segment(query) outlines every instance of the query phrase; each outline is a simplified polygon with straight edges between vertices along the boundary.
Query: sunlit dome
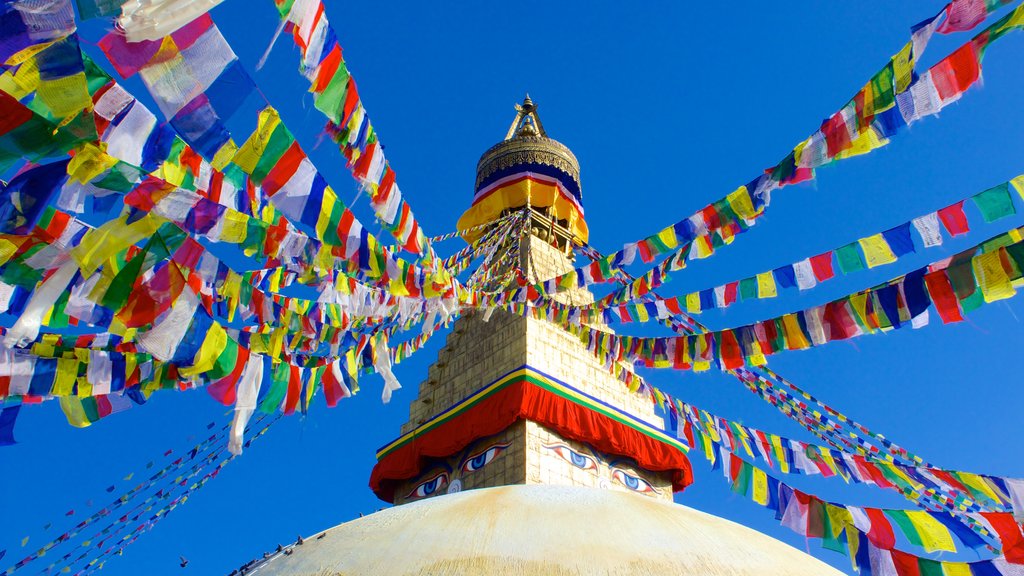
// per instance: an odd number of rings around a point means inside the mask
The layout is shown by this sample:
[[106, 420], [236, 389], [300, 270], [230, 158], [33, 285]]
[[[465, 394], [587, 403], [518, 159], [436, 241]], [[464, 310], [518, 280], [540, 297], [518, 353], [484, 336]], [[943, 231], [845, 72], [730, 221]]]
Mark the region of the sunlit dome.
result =
[[680, 505], [617, 491], [550, 485], [518, 485], [466, 491], [399, 506], [337, 526], [274, 555], [243, 573], [262, 576], [410, 575], [574, 575], [613, 574], [618, 576], [641, 575], [750, 575], [825, 576], [842, 573], [799, 550], [739, 524]]

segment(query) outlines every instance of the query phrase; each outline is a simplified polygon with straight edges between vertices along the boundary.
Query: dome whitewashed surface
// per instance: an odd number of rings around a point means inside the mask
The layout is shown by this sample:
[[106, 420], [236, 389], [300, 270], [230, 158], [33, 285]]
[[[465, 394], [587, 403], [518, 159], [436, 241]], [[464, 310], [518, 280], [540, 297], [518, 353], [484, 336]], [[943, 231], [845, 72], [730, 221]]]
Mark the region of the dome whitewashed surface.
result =
[[759, 575], [816, 576], [841, 575], [837, 570], [795, 548], [741, 525], [683, 506], [622, 492], [587, 488], [545, 485], [516, 485], [466, 491], [395, 507], [334, 527], [248, 567], [245, 575], [332, 576], [378, 575], [406, 576], [503, 575], [704, 575]]

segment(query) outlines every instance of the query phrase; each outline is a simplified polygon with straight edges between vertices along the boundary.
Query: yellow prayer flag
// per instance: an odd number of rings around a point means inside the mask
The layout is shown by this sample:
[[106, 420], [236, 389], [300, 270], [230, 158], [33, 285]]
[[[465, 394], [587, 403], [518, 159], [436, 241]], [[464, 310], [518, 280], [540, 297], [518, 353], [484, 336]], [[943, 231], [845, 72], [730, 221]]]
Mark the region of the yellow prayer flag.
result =
[[686, 308], [688, 313], [700, 313], [701, 311], [700, 298], [699, 293], [693, 293], [687, 294], [685, 299], [686, 303]]
[[228, 336], [225, 330], [220, 324], [215, 322], [206, 333], [200, 348], [195, 354], [192, 367], [179, 367], [179, 374], [187, 378], [192, 377], [211, 370], [214, 366], [217, 359], [224, 350], [228, 344]]
[[765, 506], [768, 504], [768, 484], [766, 472], [754, 466], [753, 471], [752, 479], [753, 491], [753, 500], [760, 505]]
[[86, 143], [75, 148], [73, 157], [67, 167], [67, 171], [72, 180], [83, 184], [87, 183], [116, 165], [118, 160], [105, 152], [106, 144], [102, 143], [98, 146], [91, 143]]
[[693, 242], [693, 244], [696, 248], [696, 252], [695, 257], [698, 259], [706, 258], [714, 253], [714, 248], [708, 235], [697, 237]]
[[736, 214], [745, 219], [751, 219], [757, 216], [757, 212], [752, 203], [748, 189], [744, 186], [740, 186], [726, 197], [727, 202]]
[[891, 263], [895, 261], [896, 257], [885, 239], [881, 233], [857, 240], [864, 253], [867, 266], [870, 268]]
[[331, 211], [338, 201], [337, 196], [329, 186], [324, 188], [320, 212], [315, 228], [316, 230], [317, 238], [322, 240], [324, 238], [328, 224], [330, 224]]
[[17, 251], [20, 245], [5, 239], [0, 238], [0, 265], [5, 264]]
[[782, 318], [783, 330], [786, 343], [788, 349], [796, 350], [810, 348], [810, 344], [799, 325], [799, 320], [795, 314], [785, 314]]
[[91, 424], [87, 417], [79, 399], [75, 397], [65, 396], [61, 396], [59, 400], [60, 405], [70, 425], [81, 428], [87, 427]]
[[892, 57], [893, 72], [895, 83], [895, 87], [896, 93], [902, 93], [908, 89], [911, 81], [914, 62], [913, 47], [913, 41], [909, 41], [897, 54]]
[[919, 535], [923, 546], [927, 552], [944, 551], [956, 552], [956, 547], [951, 534], [946, 527], [927, 512], [918, 510], [919, 511], [906, 511], [905, 514]]
[[1015, 290], [1002, 264], [1001, 253], [1005, 250], [1001, 247], [999, 250], [978, 255], [972, 258], [972, 266], [975, 277], [982, 291], [984, 301], [988, 303], [1008, 298], [1015, 296]]
[[972, 576], [972, 572], [968, 564], [957, 562], [942, 562], [941, 565], [944, 576]]
[[1021, 197], [1024, 198], [1024, 175], [1020, 175], [1010, 180], [1010, 183], [1016, 190]]
[[844, 159], [865, 154], [888, 144], [888, 139], [880, 138], [873, 127], [869, 126], [857, 133], [852, 141], [850, 146], [836, 155], [836, 159]]
[[659, 232], [657, 236], [660, 242], [669, 250], [675, 249], [678, 245], [678, 241], [674, 227], [667, 227]]
[[77, 358], [58, 358], [55, 377], [51, 392], [55, 396], [61, 397], [72, 395], [74, 386], [77, 380], [77, 375], [79, 366], [79, 362]]
[[259, 113], [257, 130], [239, 147], [232, 160], [236, 164], [247, 174], [251, 174], [255, 169], [274, 131], [280, 123], [280, 116], [274, 108], [268, 106]]
[[787, 460], [785, 457], [785, 450], [781, 442], [781, 438], [774, 435], [770, 435], [770, 442], [773, 448], [773, 451], [776, 457], [780, 471], [784, 473], [789, 473], [789, 465]]
[[37, 90], [38, 97], [50, 110], [55, 118], [64, 119], [71, 117], [83, 110], [92, 108], [93, 103], [88, 91], [86, 77], [84, 71], [72, 75], [49, 80], [40, 80]]
[[241, 212], [228, 209], [223, 213], [219, 241], [232, 244], [240, 244], [246, 239], [249, 217]]
[[216, 153], [211, 161], [211, 167], [221, 172], [231, 161], [233, 157], [237, 154], [238, 148], [237, 144], [232, 140], [229, 139]]
[[852, 515], [847, 508], [840, 506], [834, 506], [826, 503], [825, 507], [832, 533], [831, 537], [838, 537], [846, 527], [854, 525]]
[[774, 276], [772, 271], [759, 273], [756, 277], [758, 290], [758, 299], [772, 298], [777, 296], [777, 290]]

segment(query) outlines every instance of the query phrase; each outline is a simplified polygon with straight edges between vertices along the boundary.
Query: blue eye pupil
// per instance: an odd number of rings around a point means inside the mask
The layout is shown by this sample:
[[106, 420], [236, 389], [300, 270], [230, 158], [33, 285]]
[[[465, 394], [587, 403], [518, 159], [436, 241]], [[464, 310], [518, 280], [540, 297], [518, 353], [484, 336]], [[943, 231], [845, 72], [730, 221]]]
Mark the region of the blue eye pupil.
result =
[[631, 489], [635, 490], [639, 488], [639, 479], [633, 476], [627, 474], [623, 474], [625, 481], [626, 486]]
[[486, 458], [487, 454], [485, 453], [475, 457], [470, 461], [470, 465], [471, 469], [475, 470], [480, 468], [484, 466], [486, 462]]
[[582, 468], [586, 468], [586, 457], [571, 451], [570, 455], [572, 464], [577, 467]]
[[439, 482], [440, 478], [435, 478], [435, 479], [423, 485], [423, 490], [424, 494], [428, 495], [433, 493], [437, 489]]

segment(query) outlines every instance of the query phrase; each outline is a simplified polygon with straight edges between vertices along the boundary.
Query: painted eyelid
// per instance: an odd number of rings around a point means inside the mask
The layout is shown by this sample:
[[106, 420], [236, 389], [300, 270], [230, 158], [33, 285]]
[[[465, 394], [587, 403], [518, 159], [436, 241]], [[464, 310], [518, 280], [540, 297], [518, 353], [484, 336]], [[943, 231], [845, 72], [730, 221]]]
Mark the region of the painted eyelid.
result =
[[[555, 445], [545, 446], [549, 449], [554, 451], [562, 458], [571, 464], [585, 470], [593, 469], [597, 469], [597, 461], [591, 456], [577, 452], [565, 444], [557, 444]], [[576, 456], [584, 460], [586, 464], [583, 466], [579, 466], [572, 461], [572, 456]], [[562, 451], [568, 452], [568, 455], [564, 454]]]
[[463, 471], [475, 471], [480, 469], [467, 470], [467, 465], [477, 458], [487, 455], [493, 451], [494, 451], [481, 467], [481, 468], [492, 461], [496, 456], [509, 447], [512, 443], [507, 443], [503, 444], [495, 444], [465, 458], [460, 465], [459, 469]]
[[[632, 474], [621, 468], [613, 468], [613, 477], [629, 489], [638, 492], [657, 492], [657, 489], [647, 480], [637, 475]], [[636, 489], [630, 487], [625, 480], [627, 477], [636, 481], [639, 487]]]
[[[437, 491], [441, 486], [448, 483], [449, 476], [447, 472], [442, 471], [431, 478], [417, 485], [407, 496], [407, 498], [422, 498], [430, 495]], [[427, 486], [436, 482], [437, 486], [432, 489], [430, 493], [421, 493], [421, 490]]]

